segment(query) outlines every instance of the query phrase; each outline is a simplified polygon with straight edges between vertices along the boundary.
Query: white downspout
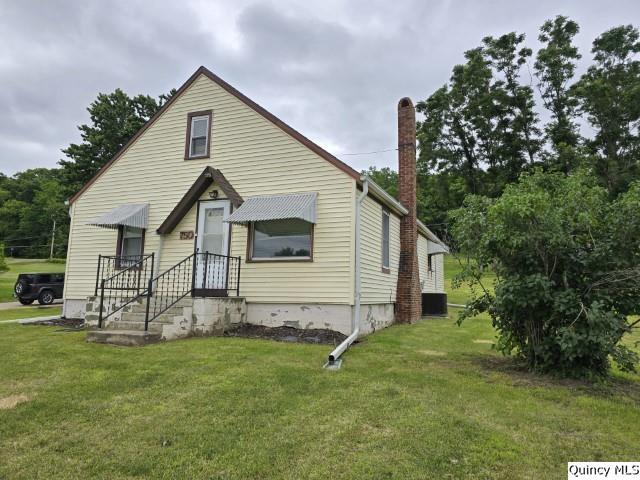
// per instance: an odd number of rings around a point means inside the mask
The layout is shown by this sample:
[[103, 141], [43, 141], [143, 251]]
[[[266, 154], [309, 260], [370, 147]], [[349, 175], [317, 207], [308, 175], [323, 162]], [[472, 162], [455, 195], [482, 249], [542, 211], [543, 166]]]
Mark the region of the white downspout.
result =
[[333, 366], [339, 358], [358, 337], [360, 329], [360, 324], [359, 320], [360, 316], [361, 284], [360, 272], [361, 268], [360, 252], [361, 248], [361, 236], [360, 232], [361, 216], [361, 205], [368, 193], [368, 178], [366, 175], [361, 177], [362, 183], [362, 193], [358, 196], [356, 201], [355, 222], [355, 276], [354, 281], [355, 285], [354, 300], [354, 311], [352, 321], [352, 333], [339, 345], [329, 354], [328, 361], [325, 367], [329, 367]]

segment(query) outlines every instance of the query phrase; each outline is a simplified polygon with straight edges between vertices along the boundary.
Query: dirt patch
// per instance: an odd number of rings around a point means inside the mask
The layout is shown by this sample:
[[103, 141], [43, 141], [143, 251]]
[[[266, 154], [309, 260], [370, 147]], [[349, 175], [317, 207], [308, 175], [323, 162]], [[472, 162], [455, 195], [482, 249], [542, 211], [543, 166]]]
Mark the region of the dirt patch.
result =
[[439, 357], [446, 356], [446, 352], [431, 350], [419, 350], [418, 352], [427, 356], [434, 356]]
[[473, 340], [473, 343], [480, 344], [492, 344], [496, 343], [492, 340], [480, 339], [477, 339]]
[[285, 342], [298, 343], [326, 344], [337, 345], [347, 337], [341, 333], [325, 329], [299, 329], [292, 327], [285, 326], [277, 327], [270, 327], [247, 324], [243, 324], [225, 332], [225, 336], [235, 337], [256, 338], [268, 339]]
[[16, 407], [18, 404], [23, 403], [28, 401], [30, 398], [25, 395], [22, 394], [18, 395], [11, 395], [7, 397], [0, 398], [0, 410], [12, 409]]
[[41, 326], [56, 326], [68, 328], [73, 329], [79, 329], [84, 328], [84, 321], [81, 319], [73, 319], [57, 318], [59, 319], [48, 320], [37, 322], [26, 323], [22, 325], [28, 326], [32, 325]]

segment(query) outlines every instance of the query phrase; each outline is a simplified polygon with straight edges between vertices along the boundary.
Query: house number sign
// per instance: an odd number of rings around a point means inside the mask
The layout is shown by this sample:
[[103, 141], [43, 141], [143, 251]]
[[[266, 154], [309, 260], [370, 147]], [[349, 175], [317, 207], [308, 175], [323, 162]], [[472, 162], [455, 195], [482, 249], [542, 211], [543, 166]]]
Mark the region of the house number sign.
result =
[[180, 231], [180, 240], [193, 240], [194, 238], [194, 231], [192, 230], [188, 231]]

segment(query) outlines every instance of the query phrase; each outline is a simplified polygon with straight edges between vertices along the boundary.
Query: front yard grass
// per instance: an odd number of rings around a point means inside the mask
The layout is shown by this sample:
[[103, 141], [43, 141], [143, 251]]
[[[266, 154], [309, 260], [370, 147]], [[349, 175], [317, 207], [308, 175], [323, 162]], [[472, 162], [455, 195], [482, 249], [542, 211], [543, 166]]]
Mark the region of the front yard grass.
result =
[[616, 373], [608, 383], [594, 385], [535, 376], [519, 370], [490, 349], [494, 333], [486, 317], [456, 327], [451, 319], [427, 319], [415, 325], [396, 325], [370, 336], [347, 352], [342, 369], [334, 373], [320, 368], [330, 349], [326, 346], [293, 344], [235, 338], [207, 338], [183, 340], [139, 348], [123, 348], [85, 343], [83, 332], [67, 332], [57, 327], [0, 325], [0, 478], [259, 478], [290, 479], [313, 478], [489, 478], [493, 479], [566, 478], [567, 460], [637, 461], [640, 438], [640, 377]]
[[64, 272], [65, 268], [65, 261], [57, 261], [51, 262], [47, 260], [29, 259], [7, 258], [8, 271], [0, 273], [0, 302], [16, 301], [13, 295], [13, 290], [19, 273], [51, 273]]
[[[640, 436], [640, 376], [615, 372], [607, 382], [592, 384], [531, 375], [490, 349], [495, 334], [486, 315], [456, 327], [457, 308], [450, 308], [450, 319], [426, 319], [415, 325], [395, 325], [367, 338], [347, 351], [342, 369], [336, 373], [320, 369], [331, 347], [234, 338], [206, 338], [177, 341], [140, 348], [124, 348], [84, 343], [84, 332], [70, 332], [60, 328], [0, 323], [0, 478], [271, 478], [275, 479], [326, 478], [488, 478], [493, 479], [566, 478], [566, 461], [637, 461]], [[465, 303], [469, 289], [452, 290], [449, 283], [457, 268], [453, 257], [447, 257], [447, 281], [450, 303]], [[52, 309], [24, 308], [0, 312], [0, 317], [53, 315]]]
[[52, 307], [24, 306], [22, 307], [7, 309], [0, 309], [0, 322], [10, 320], [22, 319], [27, 318], [46, 317], [60, 315], [62, 310], [62, 306], [56, 307]]

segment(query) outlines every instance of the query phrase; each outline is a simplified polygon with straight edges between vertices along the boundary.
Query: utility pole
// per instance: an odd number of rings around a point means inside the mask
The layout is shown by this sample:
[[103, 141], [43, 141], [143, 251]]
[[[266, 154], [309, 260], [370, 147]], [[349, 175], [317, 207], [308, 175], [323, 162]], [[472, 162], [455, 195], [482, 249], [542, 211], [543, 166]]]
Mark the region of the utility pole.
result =
[[56, 220], [54, 218], [53, 222], [52, 235], [51, 242], [50, 255], [49, 259], [52, 260], [53, 258], [54, 247], [55, 237], [56, 224]]

